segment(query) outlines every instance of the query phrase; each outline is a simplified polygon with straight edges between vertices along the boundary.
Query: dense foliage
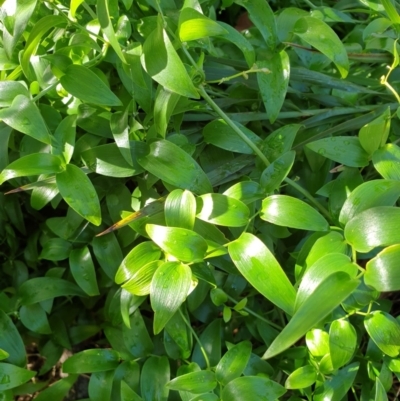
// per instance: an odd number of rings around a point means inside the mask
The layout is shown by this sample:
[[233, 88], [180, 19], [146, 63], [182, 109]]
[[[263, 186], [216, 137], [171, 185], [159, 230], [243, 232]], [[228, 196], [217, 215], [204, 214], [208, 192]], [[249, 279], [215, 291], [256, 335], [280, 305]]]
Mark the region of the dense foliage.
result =
[[[38, 401], [62, 401], [80, 382], [91, 401], [191, 401], [304, 400], [327, 401], [354, 400], [397, 400], [400, 371], [399, 265], [400, 255], [400, 183], [399, 112], [399, 3], [389, 0], [319, 1], [211, 0], [58, 0], [0, 0], [0, 241], [0, 400], [7, 401], [30, 394]], [[253, 23], [240, 31], [233, 28], [244, 11]]]

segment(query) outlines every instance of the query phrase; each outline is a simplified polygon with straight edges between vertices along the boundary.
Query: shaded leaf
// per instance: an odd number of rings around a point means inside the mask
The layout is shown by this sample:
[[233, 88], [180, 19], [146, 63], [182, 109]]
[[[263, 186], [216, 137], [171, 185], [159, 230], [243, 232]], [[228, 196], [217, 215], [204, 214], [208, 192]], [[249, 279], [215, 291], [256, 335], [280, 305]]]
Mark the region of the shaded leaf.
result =
[[89, 373], [106, 371], [115, 369], [119, 364], [120, 358], [118, 352], [110, 349], [89, 349], [75, 354], [65, 361], [62, 366], [63, 372], [76, 374], [83, 373]]

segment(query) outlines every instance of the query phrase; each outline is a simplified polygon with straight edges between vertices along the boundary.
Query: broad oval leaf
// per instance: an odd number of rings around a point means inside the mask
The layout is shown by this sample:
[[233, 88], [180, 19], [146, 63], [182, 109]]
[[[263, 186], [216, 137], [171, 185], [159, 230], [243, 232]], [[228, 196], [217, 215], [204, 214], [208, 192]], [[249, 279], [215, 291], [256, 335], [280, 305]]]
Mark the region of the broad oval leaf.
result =
[[63, 373], [79, 374], [84, 373], [100, 372], [105, 371], [112, 370], [118, 367], [120, 361], [120, 357], [117, 351], [110, 349], [89, 349], [73, 355], [64, 362], [62, 366]]
[[296, 198], [284, 195], [273, 195], [263, 200], [260, 217], [264, 220], [277, 225], [287, 227], [306, 230], [317, 231], [329, 231], [329, 224], [321, 214], [312, 207], [304, 202]]
[[345, 224], [359, 213], [372, 207], [385, 206], [394, 206], [400, 195], [400, 182], [395, 180], [371, 180], [360, 185], [354, 189], [346, 200], [341, 210], [339, 217], [340, 223]]
[[204, 371], [191, 372], [177, 377], [169, 382], [165, 385], [172, 390], [185, 391], [196, 394], [199, 394], [211, 391], [217, 386], [217, 382], [215, 377], [215, 373], [211, 371]]
[[285, 385], [286, 389], [300, 389], [308, 387], [315, 383], [317, 377], [317, 373], [314, 366], [307, 365], [299, 368], [292, 372], [286, 380]]
[[193, 231], [181, 228], [173, 227], [167, 227], [150, 224], [146, 224], [146, 231], [151, 239], [165, 252], [172, 255], [178, 259], [185, 262], [194, 262], [203, 260], [207, 247], [206, 241], [199, 235]]
[[[12, 102], [18, 95], [22, 95], [27, 98], [29, 98], [30, 94], [26, 86], [22, 82], [18, 81], [0, 81], [0, 107], [7, 107], [11, 106]], [[3, 31], [3, 35], [4, 33], [6, 31]]]
[[178, 189], [176, 189], [169, 193], [166, 199], [165, 204], [164, 210], [166, 222], [168, 226], [185, 228], [191, 230], [193, 229], [195, 221], [196, 211], [196, 200], [194, 196], [190, 191]]
[[208, 192], [212, 192], [212, 187], [207, 176], [201, 168], [193, 158], [178, 146], [167, 140], [159, 140], [150, 144], [148, 153], [138, 158], [138, 161], [141, 166], [154, 175], [167, 183], [178, 187], [182, 189], [187, 189], [197, 194], [203, 194]]
[[168, 321], [173, 316], [180, 306], [185, 300], [188, 294], [191, 285], [192, 275], [190, 267], [179, 262], [166, 262], [158, 268], [151, 283], [150, 294], [151, 306], [155, 313], [153, 323], [154, 333], [159, 334]]
[[366, 272], [364, 276], [365, 284], [372, 287], [381, 292], [400, 291], [400, 276], [399, 271], [400, 249], [400, 245], [394, 245], [386, 248], [368, 262], [366, 266]]
[[351, 279], [347, 273], [341, 272], [337, 272], [330, 275], [323, 281], [319, 285], [309, 297], [305, 301], [296, 312], [285, 328], [278, 335], [267, 350], [263, 357], [265, 359], [270, 358], [282, 352], [288, 348], [301, 338], [304, 334], [318, 323], [324, 318], [353, 292], [357, 287], [360, 281]]
[[19, 311], [20, 317], [22, 324], [30, 330], [37, 333], [42, 334], [51, 334], [52, 332], [48, 321], [46, 312], [39, 303], [34, 304], [22, 306]]
[[262, 241], [252, 234], [248, 233], [243, 233], [239, 238], [229, 244], [228, 249], [233, 262], [241, 273], [252, 286], [273, 303], [290, 315], [293, 314], [296, 292], [285, 273], [271, 252]]
[[288, 175], [293, 165], [296, 155], [295, 151], [290, 151], [283, 154], [271, 163], [263, 172], [260, 178], [260, 184], [265, 192], [266, 193], [272, 193], [276, 189], [277, 189], [282, 182]]
[[64, 75], [60, 78], [60, 82], [64, 89], [73, 96], [83, 101], [97, 105], [108, 106], [122, 106], [121, 102], [118, 98], [102, 80], [92, 71], [86, 67], [77, 64], [68, 65]]
[[135, 295], [140, 296], [148, 295], [150, 292], [150, 287], [153, 276], [157, 269], [161, 266], [163, 262], [159, 260], [155, 260], [146, 264], [134, 272], [130, 279], [125, 283], [121, 287]]
[[400, 180], [400, 148], [395, 144], [388, 144], [375, 151], [372, 156], [373, 165], [380, 175], [386, 179]]
[[241, 201], [222, 194], [207, 194], [197, 197], [197, 212], [196, 217], [202, 220], [213, 224], [231, 227], [240, 227], [244, 226], [248, 223], [250, 214], [249, 208]]
[[27, 370], [11, 364], [0, 362], [0, 391], [2, 392], [19, 386], [28, 381], [37, 374], [35, 371]]
[[257, 182], [251, 181], [243, 181], [235, 184], [226, 190], [223, 194], [229, 197], [237, 199], [241, 201], [246, 205], [252, 203], [257, 200], [262, 199], [265, 195], [261, 187]]
[[362, 147], [358, 138], [354, 137], [332, 137], [318, 140], [307, 144], [307, 147], [311, 149], [315, 152], [329, 159], [350, 167], [363, 167], [368, 165], [369, 161], [369, 155]]
[[400, 232], [399, 228], [400, 220], [400, 208], [381, 206], [368, 209], [358, 214], [346, 224], [344, 233], [347, 241], [359, 252], [366, 253], [379, 246], [389, 246], [400, 242]]
[[294, 33], [306, 42], [317, 49], [335, 63], [341, 74], [343, 79], [347, 76], [349, 69], [349, 62], [346, 50], [342, 42], [337, 35], [328, 24], [316, 18], [310, 17], [302, 17], [294, 24]]
[[275, 400], [282, 396], [287, 391], [284, 387], [268, 378], [257, 376], [246, 376], [237, 378], [230, 382], [223, 390], [221, 396], [222, 401], [254, 401], [255, 399], [261, 401], [268, 401]]
[[226, 353], [221, 359], [216, 368], [216, 378], [221, 385], [226, 385], [233, 380], [240, 376], [244, 371], [251, 356], [252, 346], [249, 341], [243, 341], [230, 348]]
[[393, 358], [398, 357], [400, 350], [400, 324], [394, 317], [387, 313], [382, 311], [374, 311], [365, 318], [364, 323], [366, 329], [370, 337], [383, 353]]
[[93, 224], [97, 226], [101, 225], [101, 213], [99, 200], [95, 189], [91, 181], [81, 169], [74, 165], [68, 164], [65, 171], [56, 175], [56, 181], [58, 189], [61, 195], [66, 202], [73, 210]]
[[160, 248], [150, 241], [146, 241], [141, 243], [135, 247], [127, 254], [119, 267], [117, 272], [115, 276], [115, 281], [118, 285], [128, 280], [141, 268], [147, 264], [160, 258], [161, 254]]
[[337, 369], [347, 364], [352, 358], [357, 346], [357, 334], [354, 327], [346, 320], [341, 319], [333, 321], [330, 327], [329, 334], [329, 341], [330, 355], [332, 363], [333, 368]]
[[169, 390], [166, 386], [170, 379], [170, 370], [169, 361], [166, 356], [159, 357], [155, 356], [151, 356], [144, 362], [140, 377], [140, 388], [143, 401], [152, 401], [156, 400], [163, 401], [167, 401], [169, 392]]

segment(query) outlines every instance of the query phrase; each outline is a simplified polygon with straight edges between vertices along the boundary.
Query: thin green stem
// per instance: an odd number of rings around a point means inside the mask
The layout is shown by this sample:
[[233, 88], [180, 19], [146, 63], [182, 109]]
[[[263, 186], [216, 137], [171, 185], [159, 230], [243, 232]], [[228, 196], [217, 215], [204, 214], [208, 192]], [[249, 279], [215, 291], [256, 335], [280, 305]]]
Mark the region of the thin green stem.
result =
[[189, 329], [192, 333], [194, 337], [199, 345], [200, 349], [202, 353], [206, 363], [207, 369], [210, 369], [211, 367], [209, 359], [207, 354], [199, 338], [189, 322], [187, 320], [180, 308], [179, 307], [179, 312], [183, 320]]
[[56, 87], [59, 82], [58, 81], [52, 84], [48, 87], [46, 88], [37, 95], [31, 99], [33, 100], [31, 101], [35, 102], [45, 95], [50, 91]]
[[84, 0], [82, 3], [82, 5], [85, 9], [90, 15], [93, 19], [97, 19], [98, 18], [97, 16], [90, 7]]
[[209, 81], [205, 82], [208, 84], [213, 83], [221, 84], [228, 81], [242, 76], [246, 79], [248, 79], [248, 74], [251, 73], [265, 73], [267, 74], [271, 72], [269, 69], [265, 68], [253, 68], [248, 70], [239, 72], [239, 73], [231, 75], [231, 76], [221, 78], [221, 79]]

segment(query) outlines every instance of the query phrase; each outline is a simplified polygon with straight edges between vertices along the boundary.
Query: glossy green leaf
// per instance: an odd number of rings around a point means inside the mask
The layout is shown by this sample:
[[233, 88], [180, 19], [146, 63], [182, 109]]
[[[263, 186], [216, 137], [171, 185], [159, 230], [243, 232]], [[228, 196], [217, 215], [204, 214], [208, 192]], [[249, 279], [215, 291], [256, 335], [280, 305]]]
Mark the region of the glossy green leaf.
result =
[[90, 377], [88, 388], [88, 394], [91, 401], [106, 401], [110, 400], [112, 390], [112, 386], [115, 372], [111, 370], [107, 371], [97, 372], [92, 373]]
[[251, 343], [248, 341], [243, 341], [230, 348], [226, 353], [221, 359], [216, 368], [215, 375], [216, 373], [216, 380], [223, 385], [227, 385], [227, 384], [241, 375], [246, 367], [251, 355], [252, 347]]
[[[143, 45], [143, 54], [141, 58], [142, 66], [152, 78], [166, 89], [186, 97], [195, 98], [200, 98], [194, 85], [168, 36], [167, 32], [163, 29], [161, 20], [159, 21], [156, 28], [146, 39]], [[153, 56], [157, 53], [157, 57]]]
[[311, 15], [307, 11], [299, 8], [291, 7], [286, 7], [282, 9], [282, 11], [277, 17], [277, 29], [278, 37], [281, 42], [288, 42], [293, 41], [294, 34], [293, 30], [296, 23], [301, 17], [305, 17]]
[[285, 327], [279, 334], [264, 354], [263, 358], [268, 359], [282, 352], [288, 348], [301, 338], [304, 334], [324, 318], [344, 300], [357, 288], [359, 281], [351, 279], [347, 273], [341, 272], [337, 272], [330, 275], [318, 285], [318, 286], [299, 308]]
[[248, 223], [250, 215], [249, 209], [242, 201], [220, 194], [206, 194], [200, 196], [196, 199], [197, 203], [197, 212], [196, 217], [202, 220], [213, 224], [231, 227], [240, 227], [244, 226]]
[[143, 401], [143, 400], [137, 393], [133, 391], [129, 385], [124, 381], [121, 381], [121, 401]]
[[209, 180], [202, 169], [192, 157], [176, 145], [169, 141], [165, 140], [161, 140], [151, 143], [147, 154], [138, 158], [139, 164], [148, 171], [165, 182], [183, 189], [187, 189], [197, 194], [212, 192], [212, 188]]
[[0, 107], [11, 107], [13, 100], [19, 95], [21, 95], [28, 99], [30, 95], [28, 90], [24, 84], [18, 81], [0, 81]]
[[0, 360], [4, 360], [8, 358], [9, 357], [9, 353], [4, 350], [0, 349]]
[[72, 157], [74, 151], [76, 131], [76, 116], [72, 115], [65, 118], [60, 122], [54, 134], [54, 140], [52, 143], [52, 153], [55, 155], [62, 155], [65, 162], [69, 163]]
[[314, 366], [309, 365], [305, 365], [297, 369], [291, 373], [285, 382], [285, 387], [288, 389], [302, 389], [310, 386], [316, 382], [317, 378], [317, 373]]
[[276, 188], [277, 190], [279, 186], [289, 173], [293, 165], [295, 158], [296, 154], [293, 150], [285, 153], [279, 157], [268, 166], [263, 172], [260, 179], [260, 184], [265, 192], [266, 193], [272, 193]]
[[148, 224], [146, 227], [146, 231], [151, 239], [165, 252], [172, 255], [178, 259], [185, 262], [193, 262], [203, 260], [207, 248], [207, 244], [203, 238], [193, 231], [186, 229], [174, 227], [165, 227], [152, 224]]
[[179, 376], [167, 383], [167, 387], [172, 390], [183, 391], [187, 391], [195, 394], [199, 394], [211, 391], [217, 386], [217, 382], [215, 377], [215, 373], [210, 371], [197, 371]]
[[140, 379], [141, 394], [144, 401], [152, 401], [156, 400], [163, 401], [167, 401], [169, 392], [169, 390], [166, 386], [170, 379], [170, 366], [167, 357], [163, 356], [163, 357], [152, 356], [147, 359], [143, 366]]
[[23, 95], [17, 95], [13, 100], [10, 107], [0, 110], [0, 119], [12, 128], [25, 134], [45, 144], [50, 144], [50, 138], [49, 131], [44, 120], [43, 119], [37, 106], [27, 97]]
[[369, 164], [369, 155], [362, 147], [358, 138], [354, 137], [339, 137], [324, 138], [307, 144], [307, 147], [319, 154], [334, 161], [350, 167], [363, 167]]
[[71, 251], [69, 257], [69, 264], [72, 275], [79, 286], [86, 294], [90, 296], [94, 296], [99, 295], [99, 290], [97, 282], [95, 269], [93, 261], [89, 249], [85, 246], [86, 247], [76, 248]]
[[316, 18], [310, 17], [301, 17], [295, 24], [294, 29], [294, 33], [307, 43], [314, 47], [334, 62], [343, 78], [347, 76], [349, 69], [349, 62], [346, 50], [342, 42], [337, 35], [328, 24]]
[[141, 243], [132, 249], [126, 256], [119, 267], [117, 272], [115, 276], [115, 283], [120, 284], [128, 280], [140, 269], [144, 266], [151, 262], [159, 259], [161, 255], [160, 249], [154, 243], [149, 241], [146, 241]]
[[263, 199], [260, 217], [264, 220], [277, 225], [281, 226], [314, 231], [327, 231], [329, 228], [329, 224], [321, 214], [312, 207], [299, 199], [285, 195], [273, 195]]
[[271, 124], [275, 122], [281, 109], [286, 96], [290, 75], [290, 65], [289, 58], [286, 51], [282, 50], [281, 52], [277, 53], [271, 58], [268, 60], [261, 60], [257, 61], [257, 68], [266, 68], [268, 72], [261, 72], [257, 73], [257, 79], [261, 94], [269, 120]]
[[243, 181], [235, 184], [226, 190], [223, 194], [229, 197], [234, 198], [242, 202], [246, 205], [252, 203], [257, 200], [261, 199], [265, 196], [260, 184], [254, 181]]
[[400, 196], [400, 182], [393, 180], [371, 180], [360, 185], [354, 189], [346, 200], [340, 212], [339, 221], [344, 225], [359, 213], [372, 207], [385, 206], [393, 206]]
[[59, 380], [48, 387], [44, 390], [40, 392], [40, 394], [35, 398], [39, 401], [50, 401], [48, 400], [57, 401], [63, 401], [68, 394], [72, 386], [74, 385], [78, 378], [78, 375], [71, 374], [67, 377]]
[[38, 175], [43, 174], [59, 173], [63, 171], [64, 166], [60, 157], [45, 153], [36, 153], [22, 157], [9, 164], [0, 174], [0, 184], [7, 180], [17, 177]]
[[[25, 281], [19, 288], [19, 294], [21, 305], [30, 305], [60, 296], [84, 296], [84, 294], [80, 288], [75, 284], [69, 281], [55, 277], [37, 277]], [[36, 290], [40, 287], [40, 291]]]
[[329, 343], [330, 355], [332, 362], [333, 368], [337, 369], [347, 364], [352, 358], [357, 346], [357, 334], [354, 327], [346, 320], [340, 319], [342, 320], [336, 320], [332, 322], [329, 331]]
[[375, 168], [383, 178], [387, 179], [400, 180], [400, 148], [395, 144], [386, 144], [386, 145], [377, 150], [373, 153], [372, 158], [373, 164]]
[[249, 233], [244, 233], [237, 240], [230, 243], [228, 249], [232, 260], [240, 272], [253, 287], [257, 289], [260, 293], [283, 310], [290, 315], [293, 314], [294, 305], [296, 293], [285, 273], [271, 252], [260, 239]]
[[180, 95], [164, 89], [160, 87], [155, 101], [154, 108], [154, 122], [158, 135], [164, 138], [166, 134], [169, 121], [176, 105], [180, 98]]
[[260, 32], [267, 45], [270, 50], [273, 50], [276, 46], [278, 40], [277, 36], [276, 27], [276, 23], [274, 14], [268, 3], [261, 0], [254, 0], [250, 1], [242, 0], [235, 0], [235, 4], [236, 3], [245, 8], [248, 12], [250, 20], [251, 20]]
[[271, 162], [275, 161], [278, 157], [291, 150], [296, 136], [301, 126], [298, 124], [288, 124], [276, 130], [269, 135], [263, 142], [261, 146], [261, 149], [268, 159]]
[[365, 318], [364, 323], [366, 329], [370, 337], [383, 353], [393, 358], [398, 356], [400, 351], [400, 323], [391, 315], [385, 312], [377, 310], [371, 313]]
[[390, 127], [390, 108], [387, 108], [385, 112], [377, 118], [372, 121], [361, 128], [359, 132], [359, 137], [361, 145], [369, 155], [373, 154], [376, 150], [385, 145], [389, 135]]
[[312, 295], [315, 290], [327, 277], [333, 273], [341, 271], [346, 273], [354, 279], [358, 271], [357, 266], [351, 262], [349, 257], [341, 253], [329, 253], [320, 258], [307, 269], [301, 280], [297, 293], [295, 305], [295, 310], [298, 310], [308, 297]]
[[156, 260], [146, 264], [135, 271], [129, 280], [122, 285], [124, 289], [135, 295], [142, 296], [146, 295], [150, 293], [150, 287], [154, 274], [163, 262], [158, 260]]
[[165, 325], [185, 300], [188, 294], [191, 285], [192, 275], [190, 267], [178, 262], [166, 262], [158, 268], [151, 283], [150, 293], [151, 305], [155, 313], [153, 325], [154, 333], [157, 334], [161, 332]]
[[164, 212], [167, 225], [171, 227], [179, 227], [188, 229], [193, 230], [194, 225], [195, 221], [196, 211], [196, 200], [194, 196], [190, 191], [178, 189], [176, 189], [169, 193], [166, 199], [165, 204]]
[[398, 229], [400, 221], [400, 209], [395, 207], [389, 207], [381, 206], [368, 209], [358, 214], [346, 224], [344, 233], [347, 241], [359, 252], [368, 252], [378, 246], [389, 246], [400, 242], [400, 233]]
[[319, 329], [312, 329], [306, 333], [305, 341], [310, 354], [316, 357], [322, 357], [329, 352], [329, 336], [327, 332], [323, 330]]
[[246, 376], [237, 378], [230, 382], [223, 390], [221, 396], [222, 401], [251, 401], [255, 399], [262, 401], [268, 401], [277, 399], [285, 393], [286, 389], [276, 382], [264, 377], [254, 376]]
[[119, 353], [111, 349], [89, 349], [75, 354], [65, 361], [62, 366], [63, 372], [68, 373], [80, 374], [81, 373], [89, 373], [106, 371], [115, 369], [119, 364], [120, 358]]
[[109, 234], [109, 235], [101, 237], [95, 237], [92, 242], [93, 250], [95, 256], [102, 269], [106, 274], [109, 278], [113, 280], [121, 263], [122, 263], [123, 257], [122, 251], [118, 241], [113, 233]]
[[20, 368], [20, 367], [6, 363], [0, 362], [0, 391], [3, 391], [14, 388], [28, 381], [35, 376], [36, 372], [29, 370]]
[[26, 356], [25, 347], [23, 341], [19, 332], [11, 319], [4, 311], [0, 309], [0, 331], [2, 334], [0, 337], [0, 348], [9, 354], [9, 357], [5, 361], [23, 368], [26, 366]]
[[68, 164], [64, 172], [57, 174], [56, 179], [57, 186], [61, 195], [66, 202], [73, 210], [93, 224], [97, 226], [101, 224], [101, 214], [99, 200], [95, 189], [90, 180], [80, 168], [72, 164]]
[[[378, 377], [376, 377], [375, 382], [375, 396], [374, 401], [388, 401], [388, 398], [386, 390], [381, 382]], [[396, 13], [398, 16], [397, 12]]]
[[43, 308], [37, 303], [30, 305], [25, 305], [21, 307], [19, 312], [21, 321], [25, 327], [34, 332], [42, 334], [51, 334], [51, 329], [47, 317], [47, 315]]
[[[220, 119], [211, 122], [206, 125], [203, 130], [203, 135], [206, 142], [220, 148], [231, 151], [244, 154], [254, 154], [253, 150], [246, 144], [224, 120]], [[256, 144], [261, 142], [260, 138], [250, 130], [239, 123], [235, 121], [235, 125], [240, 128], [244, 135]]]
[[83, 66], [72, 64], [66, 70], [64, 75], [60, 78], [60, 82], [65, 90], [73, 96], [83, 101], [97, 105], [110, 106], [121, 106], [122, 104], [118, 98], [100, 78], [91, 70]]
[[217, 36], [227, 34], [227, 31], [219, 24], [201, 13], [193, 8], [187, 7], [182, 9], [179, 16], [179, 37], [182, 42], [191, 41], [212, 36]]

